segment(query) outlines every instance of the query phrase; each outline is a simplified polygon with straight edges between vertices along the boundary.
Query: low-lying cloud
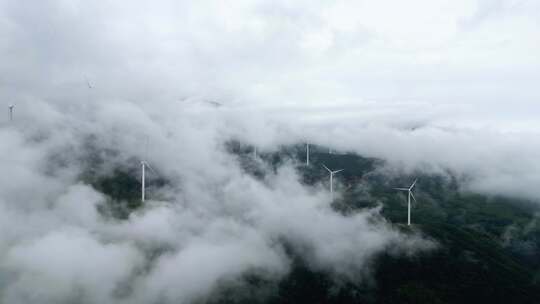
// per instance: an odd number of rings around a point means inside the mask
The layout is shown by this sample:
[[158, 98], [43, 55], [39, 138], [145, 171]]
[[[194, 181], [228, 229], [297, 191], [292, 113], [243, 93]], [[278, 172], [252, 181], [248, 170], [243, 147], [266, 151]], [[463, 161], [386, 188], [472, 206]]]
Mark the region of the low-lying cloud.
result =
[[[387, 249], [400, 254], [411, 254], [434, 246], [419, 235], [403, 235], [380, 216], [377, 208], [344, 215], [333, 210], [327, 189], [302, 185], [293, 165], [287, 163], [260, 180], [246, 173], [224, 145], [231, 138], [256, 146], [261, 151], [277, 151], [281, 145], [309, 142], [386, 160], [389, 166], [408, 173], [416, 171], [451, 172], [461, 178], [463, 189], [539, 201], [540, 194], [534, 186], [540, 182], [537, 83], [540, 62], [534, 51], [538, 49], [537, 3], [518, 1], [445, 1], [374, 4], [352, 1], [334, 3], [242, 1], [227, 5], [211, 1], [192, 3], [133, 1], [129, 3], [42, 1], [30, 4], [0, 0], [0, 71], [0, 107], [15, 103], [14, 122], [0, 121], [0, 159], [4, 173], [0, 177], [0, 301], [8, 303], [186, 303], [207, 298], [225, 280], [241, 281], [243, 274], [253, 272], [275, 281], [287, 275], [292, 263], [289, 250], [307, 260], [310, 267], [333, 274], [337, 278], [356, 280], [369, 276], [372, 260]], [[149, 201], [126, 219], [115, 219], [102, 210], [111, 199], [91, 186], [84, 177], [90, 173], [103, 177], [116, 169], [135, 170], [143, 157], [157, 170], [150, 178], [167, 180], [166, 185], [151, 192]]]

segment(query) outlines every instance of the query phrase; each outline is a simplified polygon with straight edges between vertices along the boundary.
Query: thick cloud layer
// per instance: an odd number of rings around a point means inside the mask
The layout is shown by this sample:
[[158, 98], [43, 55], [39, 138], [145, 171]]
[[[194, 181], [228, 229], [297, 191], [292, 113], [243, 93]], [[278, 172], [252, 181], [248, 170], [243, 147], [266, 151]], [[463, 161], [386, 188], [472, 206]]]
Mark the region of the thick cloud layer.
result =
[[[540, 194], [534, 186], [540, 182], [538, 115], [539, 39], [538, 4], [531, 1], [438, 1], [378, 2], [348, 1], [328, 2], [248, 1], [223, 2], [133, 1], [127, 3], [104, 1], [41, 1], [34, 3], [0, 0], [0, 107], [15, 103], [14, 122], [8, 123], [7, 114], [0, 131], [0, 159], [5, 173], [0, 179], [0, 297], [7, 303], [69, 303], [76, 299], [84, 303], [149, 303], [188, 302], [206, 297], [225, 280], [236, 280], [250, 270], [274, 280], [286, 275], [291, 263], [282, 245], [285, 240], [314, 267], [345, 278], [367, 275], [371, 259], [379, 252], [390, 249], [406, 254], [432, 246], [417, 236], [403, 236], [379, 217], [376, 209], [344, 217], [332, 210], [326, 189], [304, 187], [289, 164], [262, 181], [245, 174], [222, 144], [232, 137], [255, 145], [262, 150], [275, 150], [282, 144], [307, 141], [384, 159], [402, 170], [449, 170], [464, 178], [466, 189], [539, 200]], [[145, 158], [168, 183], [144, 208], [123, 221], [110, 219], [97, 211], [108, 199], [81, 179], [90, 168], [104, 174], [118, 167], [136, 167], [140, 158]]]
[[[243, 274], [254, 272], [271, 280], [278, 280], [287, 274], [291, 261], [285, 246], [309, 262], [311, 268], [335, 274], [336, 278], [359, 279], [369, 275], [370, 265], [377, 253], [388, 250], [403, 254], [431, 248], [433, 244], [415, 235], [402, 235], [383, 220], [376, 209], [344, 216], [331, 209], [330, 196], [326, 189], [308, 188], [301, 184], [294, 168], [287, 164], [261, 181], [243, 172], [234, 156], [225, 151], [224, 140], [240, 135], [229, 119], [207, 108], [178, 113], [180, 121], [154, 120], [135, 103], [111, 100], [105, 103], [96, 103], [84, 114], [77, 108], [61, 113], [53, 102], [41, 105], [57, 119], [53, 123], [43, 122], [30, 111], [22, 118], [2, 129], [2, 158], [9, 173], [1, 185], [0, 284], [3, 300], [12, 303], [62, 303], [76, 300], [88, 303], [162, 303], [189, 302], [206, 298], [226, 280], [240, 280]], [[116, 220], [98, 211], [108, 198], [80, 180], [89, 169], [105, 174], [116, 167], [137, 167], [137, 159], [145, 157], [161, 177], [169, 181], [169, 185], [151, 193], [156, 197], [165, 197], [165, 201], [152, 200], [126, 220]], [[102, 151], [115, 151], [100, 159]], [[152, 144], [145, 145], [147, 135]], [[201, 122], [201, 117], [212, 119]]]

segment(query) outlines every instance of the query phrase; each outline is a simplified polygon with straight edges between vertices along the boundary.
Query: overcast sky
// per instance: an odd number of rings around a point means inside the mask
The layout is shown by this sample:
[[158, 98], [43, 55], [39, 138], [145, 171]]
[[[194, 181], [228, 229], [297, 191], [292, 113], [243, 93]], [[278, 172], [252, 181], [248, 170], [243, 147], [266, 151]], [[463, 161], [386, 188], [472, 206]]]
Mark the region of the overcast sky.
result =
[[[289, 165], [263, 183], [245, 175], [220, 144], [235, 137], [264, 150], [275, 150], [279, 145], [307, 141], [386, 160], [397, 172], [451, 172], [463, 178], [463, 189], [540, 201], [540, 89], [540, 2], [534, 0], [286, 1], [152, 1], [0, 0], [0, 105], [7, 113], [0, 117], [0, 161], [9, 174], [0, 176], [0, 295], [5, 303], [67, 303], [82, 289], [86, 303], [190, 302], [210, 293], [222, 278], [235, 278], [254, 267], [273, 278], [285, 276], [290, 262], [274, 239], [286, 236], [315, 266], [346, 277], [355, 271], [365, 273], [373, 256], [391, 247], [406, 255], [432, 246], [420, 236], [405, 237], [378, 216], [378, 209], [367, 210], [346, 218], [332, 211], [327, 188], [305, 189]], [[119, 223], [107, 221], [94, 209], [107, 198], [76, 178], [84, 171], [88, 137], [93, 136], [97, 148], [118, 151], [115, 159], [106, 160], [109, 169], [144, 157], [171, 182], [171, 189], [162, 190], [169, 201], [151, 201], [146, 209]], [[8, 124], [7, 107], [15, 104], [14, 123]], [[118, 297], [122, 285], [137, 291]], [[162, 249], [168, 252], [149, 261], [147, 257]], [[227, 260], [227, 267], [214, 261], [218, 258]], [[208, 102], [221, 103], [222, 107], [212, 107]], [[142, 148], [149, 137], [149, 148]]]
[[195, 96], [273, 107], [288, 105], [307, 106], [396, 102], [444, 104], [471, 109], [475, 114], [503, 120], [509, 117], [532, 120], [531, 108], [538, 111], [538, 91], [535, 87], [539, 71], [539, 3], [535, 1], [513, 0], [489, 0], [379, 1], [375, 3], [366, 1], [230, 1], [131, 1], [127, 6], [125, 2], [95, 1], [42, 1], [31, 3], [2, 0], [1, 4], [2, 40], [2, 95], [8, 91], [22, 99], [22, 89], [55, 96], [82, 83], [85, 77], [112, 96], [149, 94], [173, 100]]

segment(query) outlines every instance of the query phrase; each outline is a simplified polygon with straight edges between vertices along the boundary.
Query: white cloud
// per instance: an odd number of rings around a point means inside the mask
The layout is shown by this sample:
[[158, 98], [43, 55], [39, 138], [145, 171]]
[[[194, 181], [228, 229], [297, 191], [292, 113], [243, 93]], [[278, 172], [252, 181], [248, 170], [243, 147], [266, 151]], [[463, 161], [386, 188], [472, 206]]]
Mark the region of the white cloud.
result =
[[[34, 3], [0, 0], [0, 108], [15, 102], [15, 123], [1, 122], [0, 162], [5, 173], [0, 178], [0, 265], [5, 269], [0, 278], [0, 292], [8, 303], [26, 303], [40, 296], [41, 301], [62, 302], [83, 295], [88, 302], [142, 301], [162, 293], [164, 300], [190, 300], [209, 292], [221, 278], [233, 279], [252, 268], [277, 277], [286, 273], [289, 262], [274, 240], [287, 237], [316, 266], [345, 276], [368, 269], [370, 259], [377, 253], [397, 246], [403, 252], [430, 247], [417, 237], [406, 238], [380, 219], [374, 210], [345, 217], [330, 210], [328, 193], [320, 189], [305, 189], [288, 165], [263, 183], [245, 175], [222, 145], [224, 139], [238, 138], [269, 151], [283, 144], [306, 140], [388, 160], [409, 170], [420, 168], [447, 169], [470, 177], [468, 186], [473, 190], [540, 199], [536, 186], [540, 181], [538, 117], [539, 40], [538, 5], [530, 1], [339, 1], [335, 2], [243, 1], [225, 4], [214, 1], [183, 2], [171, 1], [42, 1]], [[110, 221], [94, 210], [106, 198], [78, 179], [87, 164], [89, 137], [97, 148], [119, 152], [107, 156], [104, 167], [132, 165], [133, 159], [146, 158], [171, 184], [165, 191], [170, 202], [152, 202], [125, 221]], [[122, 285], [142, 287], [140, 292], [115, 293]], [[215, 262], [217, 256], [227, 258], [228, 267]], [[222, 103], [223, 107], [204, 106], [205, 101]], [[173, 285], [170, 280], [180, 280], [183, 285]]]

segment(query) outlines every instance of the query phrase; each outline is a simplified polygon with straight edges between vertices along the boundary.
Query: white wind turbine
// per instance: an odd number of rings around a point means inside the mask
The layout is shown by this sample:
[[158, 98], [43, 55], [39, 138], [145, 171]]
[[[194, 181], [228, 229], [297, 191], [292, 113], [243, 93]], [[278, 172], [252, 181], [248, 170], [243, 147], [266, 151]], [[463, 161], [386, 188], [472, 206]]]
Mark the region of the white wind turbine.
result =
[[146, 162], [147, 161], [141, 160], [140, 165], [141, 163], [141, 201], [144, 202], [145, 202], [145, 188], [146, 181], [145, 183], [146, 175], [146, 170], [144, 169], [148, 168], [157, 175], [156, 171]]
[[344, 170], [345, 169], [341, 169], [333, 171], [331, 170], [323, 164], [322, 166], [330, 173], [330, 190], [333, 200], [333, 178], [334, 174], [336, 174]]
[[309, 143], [306, 143], [306, 166], [309, 166], [310, 158], [310, 147]]
[[85, 76], [86, 83], [89, 89], [92, 89], [93, 87], [90, 82], [88, 78], [86, 77]]
[[408, 188], [394, 188], [394, 189], [402, 191], [407, 191], [408, 193], [408, 212], [407, 225], [410, 226], [411, 224], [411, 197], [413, 198], [415, 202], [417, 202], [412, 191], [416, 184], [417, 180], [416, 178], [412, 185]]
[[[156, 171], [149, 165], [147, 161], [143, 160], [140, 161], [141, 169], [141, 201], [145, 203], [145, 198], [146, 178], [146, 168], [149, 168], [153, 173], [157, 175]], [[148, 155], [148, 144], [149, 140], [147, 135], [145, 141], [145, 155]]]
[[13, 120], [13, 113], [14, 105], [9, 105], [9, 121], [12, 122]]

